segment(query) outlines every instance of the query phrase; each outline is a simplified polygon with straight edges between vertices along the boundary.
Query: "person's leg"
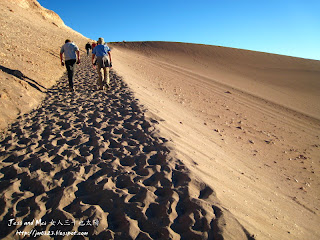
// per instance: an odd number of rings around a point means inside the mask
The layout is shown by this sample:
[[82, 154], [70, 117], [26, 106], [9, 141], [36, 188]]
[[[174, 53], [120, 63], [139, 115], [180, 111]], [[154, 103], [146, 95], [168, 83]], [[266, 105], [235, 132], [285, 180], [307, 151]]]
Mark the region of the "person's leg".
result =
[[107, 67], [104, 67], [103, 69], [104, 77], [104, 81], [103, 79], [105, 85], [107, 82]]
[[99, 86], [99, 90], [102, 90], [103, 89], [102, 74], [101, 70], [102, 70], [98, 65], [97, 69], [98, 75], [98, 80], [97, 85]]
[[107, 67], [105, 73], [105, 79], [106, 85], [109, 89], [110, 85], [110, 72], [108, 71], [110, 71], [109, 67]]
[[73, 90], [73, 80], [75, 72], [76, 60], [74, 59], [70, 60], [65, 61], [66, 68], [67, 70], [69, 85], [70, 90]]
[[103, 67], [104, 75], [104, 84], [105, 84], [108, 89], [110, 87], [109, 83], [110, 85], [109, 69], [109, 63], [108, 58], [109, 57], [105, 56], [103, 58], [104, 69]]

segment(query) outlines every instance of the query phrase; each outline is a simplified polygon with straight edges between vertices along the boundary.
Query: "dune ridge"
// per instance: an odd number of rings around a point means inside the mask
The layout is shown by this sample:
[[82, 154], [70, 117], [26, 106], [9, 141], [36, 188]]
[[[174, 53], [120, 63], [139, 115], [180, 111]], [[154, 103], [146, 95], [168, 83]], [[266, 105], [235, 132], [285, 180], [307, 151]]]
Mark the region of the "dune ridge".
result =
[[[43, 19], [52, 21], [53, 24], [57, 26], [63, 27], [67, 27], [64, 23], [63, 21], [58, 14], [51, 10], [45, 8], [40, 5], [37, 1], [33, 0], [18, 0], [20, 1], [12, 0], [8, 0], [10, 1], [14, 4], [16, 4], [22, 8], [23, 8], [30, 11], [31, 10], [39, 14], [43, 17]], [[13, 11], [12, 8], [11, 11]]]
[[165, 62], [165, 66], [170, 68], [172, 64], [176, 71], [180, 68], [188, 74], [196, 73], [213, 81], [218, 79], [218, 82], [255, 96], [259, 97], [318, 119], [320, 118], [320, 109], [319, 104], [314, 104], [320, 102], [319, 90], [320, 88], [319, 78], [320, 74], [320, 61], [293, 57], [225, 47], [196, 44], [168, 42], [124, 42], [119, 43], [113, 43], [113, 46], [131, 51]]

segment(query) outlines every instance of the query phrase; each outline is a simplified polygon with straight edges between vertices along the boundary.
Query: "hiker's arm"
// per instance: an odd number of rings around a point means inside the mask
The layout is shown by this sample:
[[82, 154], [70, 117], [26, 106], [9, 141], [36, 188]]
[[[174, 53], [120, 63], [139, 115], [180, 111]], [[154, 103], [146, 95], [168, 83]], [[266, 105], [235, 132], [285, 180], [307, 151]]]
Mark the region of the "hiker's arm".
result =
[[79, 50], [76, 51], [77, 58], [77, 62], [79, 65], [80, 61], [80, 54]]
[[110, 67], [112, 67], [112, 65], [111, 52], [109, 50], [108, 53], [110, 61]]
[[60, 53], [60, 57], [61, 65], [64, 66], [63, 57], [63, 53]]
[[92, 53], [92, 65], [94, 62], [95, 54]]

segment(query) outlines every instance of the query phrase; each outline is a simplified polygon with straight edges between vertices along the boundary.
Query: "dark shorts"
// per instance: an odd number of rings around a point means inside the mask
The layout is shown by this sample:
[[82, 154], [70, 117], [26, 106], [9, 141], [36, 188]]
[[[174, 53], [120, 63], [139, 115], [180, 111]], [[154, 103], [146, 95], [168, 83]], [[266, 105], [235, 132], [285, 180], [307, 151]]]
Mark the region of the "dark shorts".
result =
[[97, 57], [97, 63], [96, 61], [98, 68], [110, 67], [109, 60], [108, 62], [108, 57], [106, 56], [102, 56], [104, 57]]

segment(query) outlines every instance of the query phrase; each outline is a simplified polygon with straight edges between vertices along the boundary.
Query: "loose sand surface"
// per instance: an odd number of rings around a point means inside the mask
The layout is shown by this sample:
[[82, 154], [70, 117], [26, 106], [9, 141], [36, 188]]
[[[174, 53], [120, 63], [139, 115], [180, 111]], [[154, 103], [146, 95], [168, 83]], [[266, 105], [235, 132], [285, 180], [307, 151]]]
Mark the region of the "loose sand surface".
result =
[[194, 174], [200, 177], [217, 192], [218, 198], [257, 239], [319, 239], [319, 201], [320, 191], [319, 187], [320, 133], [319, 109], [320, 103], [320, 62], [316, 61], [256, 52], [212, 46], [176, 43], [153, 42], [113, 43], [114, 66], [119, 73], [134, 91], [137, 97], [159, 122], [158, 126], [163, 136], [171, 140], [179, 157]]
[[[170, 149], [166, 139], [160, 136], [156, 127], [158, 120], [147, 117], [128, 87], [120, 78], [112, 74], [110, 91], [97, 91], [95, 83], [98, 76], [92, 67], [90, 57], [85, 57], [78, 69], [75, 81], [76, 92], [68, 92], [66, 75], [57, 84], [49, 90], [46, 97], [38, 108], [23, 116], [8, 129], [7, 136], [1, 143], [1, 219], [0, 237], [18, 238], [17, 230], [28, 232], [32, 230], [52, 232], [59, 230], [63, 232], [87, 232], [91, 238], [98, 239], [217, 239], [224, 237], [235, 239], [245, 239], [250, 238], [249, 234], [228, 211], [224, 209], [217, 198], [213, 189], [191, 173]], [[31, 225], [27, 226], [10, 226], [10, 219], [24, 223], [39, 219], [46, 223], [42, 226]], [[56, 224], [51, 221], [61, 222], [63, 226]]]
[[[66, 38], [71, 38], [82, 50], [89, 40], [66, 26], [56, 14], [43, 8], [34, 0], [1, 1], [0, 76], [0, 127], [2, 131], [0, 143], [0, 238], [21, 240], [16, 231], [68, 231], [87, 232], [91, 239], [309, 239], [320, 239], [320, 116], [320, 61], [310, 60], [223, 47], [180, 43], [157, 42], [111, 43], [113, 64], [111, 91], [96, 91], [97, 74], [90, 64], [90, 58], [82, 54], [82, 61], [77, 70], [75, 82], [76, 92], [68, 92], [66, 75], [61, 76], [65, 69], [59, 65], [59, 49]], [[40, 219], [45, 223], [41, 226], [31, 221]]]

